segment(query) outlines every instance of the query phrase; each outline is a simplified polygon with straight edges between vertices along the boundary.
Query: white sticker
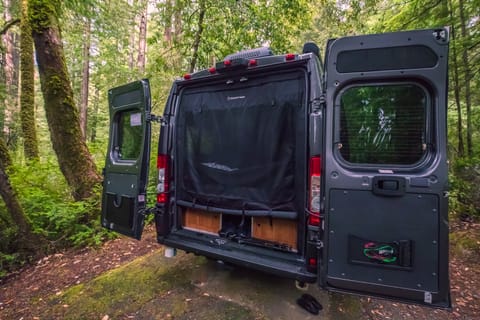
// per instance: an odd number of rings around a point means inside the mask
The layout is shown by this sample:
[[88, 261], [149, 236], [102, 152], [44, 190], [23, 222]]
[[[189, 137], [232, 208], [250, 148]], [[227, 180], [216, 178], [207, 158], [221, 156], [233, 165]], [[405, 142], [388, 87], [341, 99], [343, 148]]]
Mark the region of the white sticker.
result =
[[138, 202], [143, 203], [141, 202], [145, 202], [145, 195], [138, 195]]
[[130, 126], [132, 127], [137, 126], [141, 126], [142, 124], [141, 117], [141, 113], [132, 113], [130, 116]]
[[431, 292], [426, 291], [425, 293], [424, 291], [424, 302], [430, 304], [432, 303], [432, 296]]
[[382, 174], [392, 174], [394, 173], [393, 170], [385, 169], [379, 169], [378, 172]]

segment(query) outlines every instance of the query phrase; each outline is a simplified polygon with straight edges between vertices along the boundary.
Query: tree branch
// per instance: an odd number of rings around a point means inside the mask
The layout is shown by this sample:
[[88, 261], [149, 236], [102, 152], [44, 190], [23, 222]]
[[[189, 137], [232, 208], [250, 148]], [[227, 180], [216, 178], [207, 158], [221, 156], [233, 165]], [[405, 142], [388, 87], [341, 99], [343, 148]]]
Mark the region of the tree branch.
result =
[[10, 28], [16, 24], [20, 23], [20, 19], [14, 19], [6, 23], [0, 31], [0, 35], [4, 35]]
[[425, 6], [421, 12], [412, 16], [413, 17], [406, 22], [404, 23], [403, 24], [401, 29], [405, 29], [413, 22], [419, 19], [429, 12], [429, 11], [437, 6], [441, 3], [441, 0], [436, 0], [435, 2], [430, 4], [429, 6]]

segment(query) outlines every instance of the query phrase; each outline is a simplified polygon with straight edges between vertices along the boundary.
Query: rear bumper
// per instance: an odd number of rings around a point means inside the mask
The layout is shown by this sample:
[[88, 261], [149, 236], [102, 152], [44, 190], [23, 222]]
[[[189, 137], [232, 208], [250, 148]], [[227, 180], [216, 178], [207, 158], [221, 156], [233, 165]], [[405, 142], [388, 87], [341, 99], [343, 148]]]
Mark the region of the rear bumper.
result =
[[305, 261], [295, 254], [291, 253], [278, 252], [274, 250], [259, 248], [240, 244], [222, 238], [205, 235], [201, 235], [185, 230], [180, 230], [172, 233], [165, 237], [159, 237], [158, 242], [167, 246], [215, 259], [283, 277], [297, 280], [303, 282], [314, 283], [317, 279], [317, 275], [307, 271]]

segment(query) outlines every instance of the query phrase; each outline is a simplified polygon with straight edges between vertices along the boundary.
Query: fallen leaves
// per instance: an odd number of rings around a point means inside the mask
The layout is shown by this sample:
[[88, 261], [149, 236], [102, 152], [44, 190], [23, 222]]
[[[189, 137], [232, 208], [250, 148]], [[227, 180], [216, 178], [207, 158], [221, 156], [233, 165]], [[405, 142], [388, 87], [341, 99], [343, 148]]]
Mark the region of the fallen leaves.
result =
[[[123, 237], [105, 243], [101, 249], [84, 248], [79, 250], [72, 250], [44, 257], [37, 261], [34, 265], [26, 267], [22, 270], [2, 280], [0, 291], [1, 298], [0, 311], [0, 319], [30, 319], [41, 318], [42, 310], [50, 309], [51, 296], [60, 297], [65, 288], [87, 281], [108, 270], [121, 265], [160, 247], [156, 242], [154, 228], [146, 229], [145, 236], [141, 241], [133, 241], [127, 238]], [[59, 304], [66, 309], [70, 306]]]

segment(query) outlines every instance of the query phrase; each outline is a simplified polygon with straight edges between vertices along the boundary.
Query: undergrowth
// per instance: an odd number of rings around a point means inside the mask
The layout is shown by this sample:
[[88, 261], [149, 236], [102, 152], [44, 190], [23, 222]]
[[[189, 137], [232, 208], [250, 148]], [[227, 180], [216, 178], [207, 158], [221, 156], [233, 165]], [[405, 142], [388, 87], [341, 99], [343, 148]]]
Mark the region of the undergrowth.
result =
[[[83, 201], [75, 201], [71, 196], [70, 190], [54, 159], [23, 165], [16, 165], [10, 170], [9, 177], [34, 232], [47, 240], [47, 247], [42, 249], [46, 254], [66, 247], [95, 246], [101, 244], [104, 240], [115, 237], [115, 235], [101, 228], [100, 221], [101, 195], [101, 185], [97, 189], [91, 198]], [[22, 257], [16, 253], [17, 246], [16, 242], [17, 230], [11, 221], [2, 201], [0, 209], [0, 277], [10, 270], [16, 268], [24, 262], [26, 257]]]

